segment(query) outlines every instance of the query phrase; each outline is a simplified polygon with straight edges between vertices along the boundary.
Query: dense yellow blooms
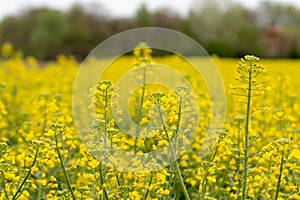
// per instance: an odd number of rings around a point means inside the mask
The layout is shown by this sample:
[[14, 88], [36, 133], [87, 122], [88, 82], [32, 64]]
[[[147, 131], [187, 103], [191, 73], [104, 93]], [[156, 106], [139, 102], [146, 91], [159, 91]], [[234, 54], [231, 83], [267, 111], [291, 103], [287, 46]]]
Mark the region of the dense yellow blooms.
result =
[[[141, 173], [132, 173], [119, 171], [111, 167], [106, 167], [104, 163], [91, 155], [79, 138], [73, 121], [72, 108], [72, 94], [74, 80], [80, 65], [71, 57], [59, 56], [56, 62], [52, 62], [42, 67], [34, 57], [22, 58], [15, 56], [13, 47], [7, 43], [1, 48], [0, 73], [0, 200], [12, 199], [16, 193], [19, 199], [73, 199], [58, 155], [59, 150], [75, 199], [101, 199], [105, 197], [111, 199], [156, 199], [184, 199], [173, 163], [164, 169]], [[254, 103], [250, 128], [251, 147], [249, 151], [248, 199], [274, 199], [280, 173], [281, 181], [278, 199], [300, 199], [300, 152], [299, 148], [300, 134], [299, 123], [300, 115], [299, 88], [299, 79], [294, 78], [300, 65], [300, 61], [267, 60], [261, 60], [268, 68], [270, 80], [263, 80], [264, 85], [257, 85], [257, 96]], [[193, 81], [199, 78], [191, 76], [195, 71], [189, 73], [186, 62], [174, 55], [162, 58], [151, 58], [151, 49], [147, 48], [142, 51], [134, 50], [134, 65], [131, 58], [123, 56], [111, 65], [138, 67], [156, 62], [172, 66], [181, 73], [187, 74], [187, 78], [197, 90], [197, 96], [200, 110], [199, 125], [195, 138], [189, 149], [178, 161], [185, 185], [192, 199], [237, 199], [241, 198], [243, 163], [242, 125], [245, 119], [236, 112], [241, 107], [232, 96], [228, 96], [228, 109], [226, 123], [217, 143], [207, 157], [200, 157], [199, 152], [210, 121], [211, 107], [206, 87], [201, 81]], [[95, 87], [96, 92], [90, 107], [96, 111], [94, 116], [99, 122], [101, 128], [107, 128], [110, 140], [123, 149], [134, 151], [143, 152], [155, 151], [169, 145], [168, 138], [160, 131], [149, 132], [150, 139], [139, 138], [135, 143], [134, 138], [117, 130], [117, 119], [104, 121], [106, 114], [111, 118], [111, 111], [106, 105], [111, 103], [109, 99], [115, 90], [115, 80], [100, 82]], [[165, 108], [166, 125], [171, 137], [175, 137], [179, 102], [174, 92], [163, 91], [159, 93], [147, 94], [142, 106], [144, 110], [139, 122], [141, 126], [147, 126], [151, 121], [151, 113], [146, 113], [157, 103]], [[237, 61], [230, 59], [214, 58], [219, 67], [227, 88], [234, 79], [234, 67]], [[242, 94], [245, 89], [243, 85], [232, 86], [235, 94]], [[294, 70], [288, 73], [292, 78], [278, 73], [286, 68]], [[121, 76], [122, 69], [114, 71], [114, 78]], [[27, 175], [26, 182], [18, 193], [20, 186]], [[135, 108], [131, 108], [131, 113], [135, 113]], [[200, 58], [191, 58], [202, 62]], [[264, 66], [258, 70], [265, 71]], [[142, 91], [136, 91], [137, 96]], [[132, 102], [137, 101], [133, 96]], [[178, 91], [183, 95], [184, 91]], [[109, 74], [103, 75], [108, 78]], [[281, 168], [282, 158], [284, 161]]]

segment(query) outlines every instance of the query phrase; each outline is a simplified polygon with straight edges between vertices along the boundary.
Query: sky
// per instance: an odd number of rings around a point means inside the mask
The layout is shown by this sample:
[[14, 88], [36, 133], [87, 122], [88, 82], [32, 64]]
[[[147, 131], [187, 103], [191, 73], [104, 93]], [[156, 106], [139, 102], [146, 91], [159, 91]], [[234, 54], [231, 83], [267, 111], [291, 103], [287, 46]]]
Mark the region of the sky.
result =
[[[136, 9], [144, 2], [150, 10], [155, 10], [159, 8], [170, 8], [178, 13], [183, 16], [187, 14], [192, 4], [201, 0], [9, 0], [1, 4], [0, 9], [0, 20], [9, 15], [16, 15], [23, 12], [32, 7], [40, 7], [45, 6], [62, 10], [66, 10], [72, 5], [77, 2], [78, 2], [84, 5], [93, 5], [93, 3], [98, 3], [105, 12], [110, 16], [123, 17], [130, 17], [134, 14]], [[232, 0], [247, 6], [253, 7], [263, 0]], [[299, 7], [300, 7], [300, 0], [270, 0], [273, 2], [284, 2], [291, 3]]]

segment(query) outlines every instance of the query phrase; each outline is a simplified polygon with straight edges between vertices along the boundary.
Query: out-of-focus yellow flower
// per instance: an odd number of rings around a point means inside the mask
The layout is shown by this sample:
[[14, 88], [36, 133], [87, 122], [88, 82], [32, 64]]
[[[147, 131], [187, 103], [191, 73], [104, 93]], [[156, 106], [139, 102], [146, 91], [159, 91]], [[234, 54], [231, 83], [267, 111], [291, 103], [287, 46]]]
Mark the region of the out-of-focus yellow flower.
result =
[[89, 166], [93, 168], [96, 168], [100, 163], [100, 162], [94, 159], [90, 162], [89, 161]]
[[14, 49], [13, 45], [7, 42], [3, 44], [1, 48], [1, 53], [2, 57], [7, 58], [13, 55], [14, 51]]
[[47, 181], [43, 179], [38, 179], [40, 180], [36, 180], [36, 183], [43, 186], [46, 186], [47, 182]]
[[207, 179], [209, 182], [215, 183], [216, 182], [216, 178], [213, 176], [208, 176]]

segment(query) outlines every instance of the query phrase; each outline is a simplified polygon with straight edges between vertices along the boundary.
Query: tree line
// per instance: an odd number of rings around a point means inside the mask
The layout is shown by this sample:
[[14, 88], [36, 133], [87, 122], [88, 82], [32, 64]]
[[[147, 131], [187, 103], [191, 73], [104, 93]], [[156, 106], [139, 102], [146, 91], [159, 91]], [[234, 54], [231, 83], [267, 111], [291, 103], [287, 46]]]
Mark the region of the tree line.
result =
[[138, 27], [152, 26], [168, 28], [179, 31], [188, 35], [199, 42], [210, 54], [215, 54], [226, 57], [240, 57], [246, 54], [255, 54], [264, 57], [279, 57], [300, 58], [300, 9], [292, 5], [267, 1], [260, 3], [256, 8], [247, 8], [239, 4], [230, 3], [229, 1], [212, 0], [208, 1], [202, 1], [191, 8], [188, 15], [183, 17], [174, 11], [167, 8], [151, 11], [143, 4], [136, 11], [133, 17], [124, 17], [118, 18], [111, 16], [100, 6], [94, 6], [88, 7], [78, 4], [73, 5], [69, 10], [63, 11], [47, 8], [37, 8], [28, 10], [16, 16], [9, 16], [4, 18], [0, 23], [0, 45], [6, 42], [10, 42], [18, 49], [22, 49], [24, 54], [29, 55], [33, 55], [40, 59], [46, 60], [53, 59], [59, 54], [74, 55], [77, 59], [82, 60], [94, 47], [107, 38], [119, 32]]

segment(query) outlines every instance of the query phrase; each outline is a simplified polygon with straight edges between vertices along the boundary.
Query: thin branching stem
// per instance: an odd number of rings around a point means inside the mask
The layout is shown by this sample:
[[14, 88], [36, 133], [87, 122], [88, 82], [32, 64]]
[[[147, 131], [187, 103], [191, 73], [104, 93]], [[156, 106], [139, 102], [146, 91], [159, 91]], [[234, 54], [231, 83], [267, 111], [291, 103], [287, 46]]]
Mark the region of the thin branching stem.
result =
[[[148, 187], [150, 187], [151, 186], [154, 174], [154, 172], [151, 172], [150, 181], [149, 179]], [[149, 195], [150, 189], [148, 189], [147, 187], [146, 192], [144, 196], [143, 200], [147, 200], [147, 199]]]
[[140, 130], [140, 124], [142, 117], [143, 104], [144, 104], [145, 93], [146, 77], [146, 67], [144, 67], [143, 70], [143, 79], [142, 92], [140, 101], [139, 110], [137, 121], [137, 126], [138, 124], [135, 137], [134, 150], [135, 154], [137, 151], [137, 141], [139, 136]]
[[71, 194], [73, 200], [76, 200], [73, 190], [71, 186], [71, 185], [68, 175], [67, 175], [65, 167], [63, 161], [61, 154], [58, 147], [58, 140], [56, 131], [54, 131], [55, 137], [56, 150], [61, 164], [61, 166], [63, 170], [64, 175], [67, 183], [68, 188]]
[[[105, 96], [104, 115], [104, 146], [105, 152], [107, 149], [107, 144], [108, 132], [107, 134], [108, 120], [108, 87], [107, 87], [105, 91]], [[107, 170], [103, 169], [103, 172], [101, 168], [101, 164], [100, 162], [99, 168], [100, 178], [103, 194], [103, 199], [109, 200], [108, 195], [106, 189], [104, 188], [104, 184], [106, 175], [106, 171]], [[110, 141], [110, 150], [112, 154], [112, 141]], [[104, 163], [104, 167], [105, 167], [106, 163]], [[106, 158], [105, 157], [105, 162], [106, 162]]]
[[186, 200], [190, 200], [190, 198], [186, 188], [184, 182], [180, 168], [179, 164], [176, 157], [176, 153], [172, 144], [171, 140], [169, 136], [169, 134], [164, 122], [163, 116], [161, 110], [160, 105], [158, 105], [159, 113], [160, 117], [163, 127], [163, 129], [166, 134], [167, 140], [168, 140], [171, 151], [175, 164], [177, 174], [179, 178], [179, 182], [182, 190], [184, 194]]
[[16, 192], [13, 197], [12, 200], [14, 200], [18, 199], [18, 198], [22, 193], [23, 192], [22, 188], [26, 182], [29, 177], [31, 173], [32, 168], [35, 164], [37, 159], [38, 153], [39, 152], [38, 148], [37, 148], [35, 156], [32, 164], [29, 170], [21, 184]]
[[247, 104], [246, 117], [245, 127], [244, 146], [244, 170], [243, 181], [242, 196], [242, 200], [245, 200], [247, 197], [247, 185], [248, 167], [248, 158], [249, 154], [248, 150], [249, 146], [249, 128], [250, 114], [251, 98], [251, 94], [252, 84], [251, 86], [252, 80], [252, 66], [249, 67], [251, 67], [249, 71], [248, 84]]
[[[204, 199], [206, 191], [208, 181], [207, 177], [208, 173], [208, 169], [206, 169], [204, 175], [202, 183], [202, 192], [200, 193], [200, 191], [199, 191], [197, 199]], [[210, 162], [212, 163], [214, 160], [216, 156], [219, 149], [219, 144], [221, 140], [221, 139], [220, 137], [217, 143], [217, 145], [212, 157]], [[201, 194], [202, 193], [202, 196]]]
[[238, 147], [237, 145], [238, 151], [237, 167], [238, 181], [239, 190], [238, 193], [240, 193], [241, 184], [240, 173], [241, 156], [240, 146], [241, 142], [241, 126], [240, 128], [241, 124], [240, 123], [242, 122], [238, 121]]
[[279, 177], [278, 178], [276, 191], [275, 200], [276, 200], [278, 199], [280, 187], [282, 174], [284, 161], [284, 149], [282, 152], [280, 167]]
[[102, 188], [103, 194], [103, 199], [108, 200], [109, 199], [108, 196], [106, 189], [104, 187], [104, 179], [101, 167], [101, 163], [100, 162], [99, 167], [100, 179], [100, 183]]
[[[181, 97], [179, 102], [178, 115], [177, 119], [176, 128], [175, 136], [176, 138], [175, 149], [177, 149], [177, 144], [178, 134], [180, 123], [182, 111], [182, 97]], [[170, 173], [170, 178], [168, 182], [167, 188], [169, 191], [173, 182], [173, 177], [174, 169], [175, 165], [174, 167], [174, 163], [173, 161], [170, 165], [169, 169]], [[168, 197], [165, 198], [168, 199]]]

